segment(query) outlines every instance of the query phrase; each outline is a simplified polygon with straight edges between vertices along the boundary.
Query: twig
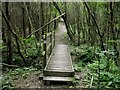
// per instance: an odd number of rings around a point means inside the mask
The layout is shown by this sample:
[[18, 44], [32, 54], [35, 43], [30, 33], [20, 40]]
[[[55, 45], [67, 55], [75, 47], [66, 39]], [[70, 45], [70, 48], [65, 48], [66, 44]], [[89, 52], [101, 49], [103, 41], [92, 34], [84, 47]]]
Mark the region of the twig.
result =
[[12, 67], [20, 67], [17, 65], [11, 65], [4, 63], [2, 63], [3, 66]]
[[93, 76], [92, 76], [90, 86], [91, 89], [93, 81]]

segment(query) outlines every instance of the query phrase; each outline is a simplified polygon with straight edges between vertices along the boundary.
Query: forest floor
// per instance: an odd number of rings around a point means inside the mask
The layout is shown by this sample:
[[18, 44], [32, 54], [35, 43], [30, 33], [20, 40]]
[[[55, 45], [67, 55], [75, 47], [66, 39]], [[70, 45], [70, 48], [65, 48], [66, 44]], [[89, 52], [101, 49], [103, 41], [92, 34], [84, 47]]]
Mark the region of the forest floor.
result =
[[[25, 74], [27, 73], [23, 74], [19, 74], [12, 78], [13, 82], [12, 82], [14, 86], [14, 87], [19, 88], [19, 87], [22, 88], [20, 87], [27, 88], [66, 88], [81, 87], [79, 86], [83, 84], [82, 83], [79, 77], [80, 73], [78, 71], [76, 74], [77, 79], [79, 80], [78, 84], [74, 86], [75, 85], [68, 86], [67, 83], [59, 82], [51, 82], [51, 85], [46, 85], [44, 86], [42, 78], [41, 81], [39, 77], [42, 75], [42, 71], [38, 70], [33, 71], [35, 70], [31, 71], [32, 72]], [[55, 45], [56, 44], [65, 44], [67, 45], [69, 41], [68, 37], [66, 36], [67, 34], [66, 28], [64, 24], [65, 23], [60, 22], [62, 23], [59, 23], [58, 28], [55, 35], [56, 35]], [[72, 57], [73, 59], [75, 58], [73, 57]]]

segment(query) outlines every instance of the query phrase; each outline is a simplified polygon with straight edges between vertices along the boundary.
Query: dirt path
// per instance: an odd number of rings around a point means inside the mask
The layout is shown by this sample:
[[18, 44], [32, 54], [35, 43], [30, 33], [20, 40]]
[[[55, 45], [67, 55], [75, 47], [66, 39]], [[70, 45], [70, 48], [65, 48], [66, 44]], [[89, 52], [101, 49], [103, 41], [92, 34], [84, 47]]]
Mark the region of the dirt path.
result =
[[63, 22], [60, 22], [58, 25], [58, 31], [56, 31], [55, 38], [55, 44], [67, 44], [68, 40], [66, 27], [65, 26]]

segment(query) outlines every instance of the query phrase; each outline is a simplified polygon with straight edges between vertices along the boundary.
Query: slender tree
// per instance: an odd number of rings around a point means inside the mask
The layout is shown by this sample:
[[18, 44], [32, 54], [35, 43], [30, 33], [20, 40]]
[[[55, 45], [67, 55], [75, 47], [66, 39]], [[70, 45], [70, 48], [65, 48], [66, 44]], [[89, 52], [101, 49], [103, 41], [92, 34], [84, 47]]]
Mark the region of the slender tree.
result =
[[100, 41], [100, 46], [103, 51], [105, 51], [105, 48], [103, 42], [104, 44], [103, 39], [103, 38], [100, 32], [100, 30], [94, 16], [91, 12], [89, 7], [85, 1], [84, 4], [86, 7], [94, 22], [97, 28], [97, 31], [94, 31], [99, 35]]
[[[11, 33], [9, 29], [9, 27], [7, 27], [7, 50], [8, 48], [7, 56], [8, 64], [13, 64], [13, 53], [12, 42], [12, 38]], [[9, 7], [9, 3], [7, 2], [5, 3], [6, 11], [6, 17], [8, 20], [9, 22], [10, 20]]]

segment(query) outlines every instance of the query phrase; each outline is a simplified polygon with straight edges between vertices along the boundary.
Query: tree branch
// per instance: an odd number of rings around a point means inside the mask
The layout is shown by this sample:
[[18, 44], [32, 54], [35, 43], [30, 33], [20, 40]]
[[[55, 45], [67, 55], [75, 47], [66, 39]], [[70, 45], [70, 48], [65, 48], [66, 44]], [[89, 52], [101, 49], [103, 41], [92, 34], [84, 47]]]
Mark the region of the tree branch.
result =
[[[11, 28], [10, 24], [11, 26], [11, 24], [8, 20], [4, 13], [3, 14], [3, 9], [2, 11], [2, 15], [5, 21], [8, 26], [8, 28]], [[11, 32], [15, 37], [16, 38], [19, 40], [20, 40], [15, 32], [11, 29], [10, 30]]]
[[21, 67], [17, 65], [11, 65], [4, 63], [2, 63], [3, 66], [12, 67]]

